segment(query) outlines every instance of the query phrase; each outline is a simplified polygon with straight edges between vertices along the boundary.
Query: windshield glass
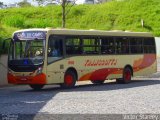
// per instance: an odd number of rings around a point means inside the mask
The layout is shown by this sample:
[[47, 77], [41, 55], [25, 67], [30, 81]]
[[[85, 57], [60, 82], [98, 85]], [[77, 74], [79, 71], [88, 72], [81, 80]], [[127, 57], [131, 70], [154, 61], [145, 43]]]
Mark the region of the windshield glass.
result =
[[26, 40], [20, 41], [21, 40], [17, 41], [11, 42], [9, 54], [9, 60], [20, 60], [29, 59], [33, 62], [31, 63], [37, 64], [42, 63], [44, 58], [44, 52], [45, 40]]

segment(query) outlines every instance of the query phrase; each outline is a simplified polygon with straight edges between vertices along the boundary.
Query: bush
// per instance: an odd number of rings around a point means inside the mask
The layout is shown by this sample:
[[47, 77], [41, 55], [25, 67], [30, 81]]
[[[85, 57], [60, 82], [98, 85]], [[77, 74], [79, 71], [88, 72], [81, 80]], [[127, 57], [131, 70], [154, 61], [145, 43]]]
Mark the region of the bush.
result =
[[54, 24], [54, 20], [52, 21], [53, 20], [43, 19], [36, 19], [32, 20], [29, 20], [25, 21], [24, 28], [35, 28], [33, 27], [39, 28], [43, 28], [57, 26]]
[[23, 28], [24, 26], [25, 17], [21, 15], [14, 15], [10, 16], [7, 16], [3, 18], [2, 23], [8, 26], [12, 27]]
[[7, 54], [8, 52], [9, 45], [10, 41], [6, 41], [5, 44], [4, 49], [3, 46], [3, 40], [4, 39], [0, 38], [0, 55], [3, 54]]

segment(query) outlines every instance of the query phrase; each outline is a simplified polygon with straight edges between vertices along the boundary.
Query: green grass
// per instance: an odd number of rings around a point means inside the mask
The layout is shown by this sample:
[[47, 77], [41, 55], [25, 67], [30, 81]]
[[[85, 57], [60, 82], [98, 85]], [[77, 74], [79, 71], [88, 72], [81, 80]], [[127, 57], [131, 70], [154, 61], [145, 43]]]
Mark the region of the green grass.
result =
[[8, 51], [9, 41], [6, 42], [6, 47], [4, 48], [2, 48], [3, 43], [3, 39], [10, 38], [11, 38], [12, 34], [12, 32], [17, 30], [17, 28], [5, 26], [0, 25], [0, 54], [3, 53], [7, 53]]
[[[113, 30], [121, 30], [138, 31], [142, 31], [151, 32], [156, 36], [160, 36], [160, 1], [158, 0], [125, 0], [123, 1], [116, 1], [108, 2], [104, 4], [90, 5], [77, 5], [73, 7], [67, 16], [66, 25], [67, 28], [76, 29], [90, 29]], [[0, 10], [0, 39], [6, 38], [7, 37], [11, 37], [11, 35], [14, 31], [18, 29], [31, 28], [39, 28], [52, 27], [54, 28], [61, 27], [61, 7], [59, 6], [49, 6], [47, 7], [36, 7], [20, 8], [16, 8]], [[141, 26], [141, 22], [142, 18], [144, 21], [144, 27]], [[1, 42], [0, 45], [2, 44]]]

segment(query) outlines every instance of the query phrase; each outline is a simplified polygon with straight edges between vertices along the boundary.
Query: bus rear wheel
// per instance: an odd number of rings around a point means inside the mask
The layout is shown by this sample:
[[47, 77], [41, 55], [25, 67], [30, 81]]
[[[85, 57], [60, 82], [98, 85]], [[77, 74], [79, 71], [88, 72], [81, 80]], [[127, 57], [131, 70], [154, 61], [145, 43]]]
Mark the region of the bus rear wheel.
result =
[[103, 84], [105, 80], [92, 80], [90, 81], [94, 84]]
[[30, 87], [34, 90], [41, 90], [44, 86], [45, 85], [37, 84], [30, 84]]
[[71, 88], [75, 86], [76, 82], [76, 76], [74, 72], [70, 70], [66, 72], [64, 76], [64, 83], [63, 83], [59, 85], [63, 88]]
[[132, 72], [132, 70], [128, 67], [126, 67], [123, 72], [123, 78], [116, 79], [116, 82], [122, 84], [126, 84], [131, 82]]

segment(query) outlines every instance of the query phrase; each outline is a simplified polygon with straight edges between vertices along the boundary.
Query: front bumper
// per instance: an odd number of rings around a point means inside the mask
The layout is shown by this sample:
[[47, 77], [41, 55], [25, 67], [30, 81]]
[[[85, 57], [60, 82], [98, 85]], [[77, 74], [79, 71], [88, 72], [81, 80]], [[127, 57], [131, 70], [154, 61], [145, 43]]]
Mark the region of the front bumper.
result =
[[47, 84], [46, 79], [46, 75], [43, 73], [40, 74], [35, 76], [14, 76], [13, 74], [9, 73], [7, 74], [8, 82], [8, 83], [13, 84]]

